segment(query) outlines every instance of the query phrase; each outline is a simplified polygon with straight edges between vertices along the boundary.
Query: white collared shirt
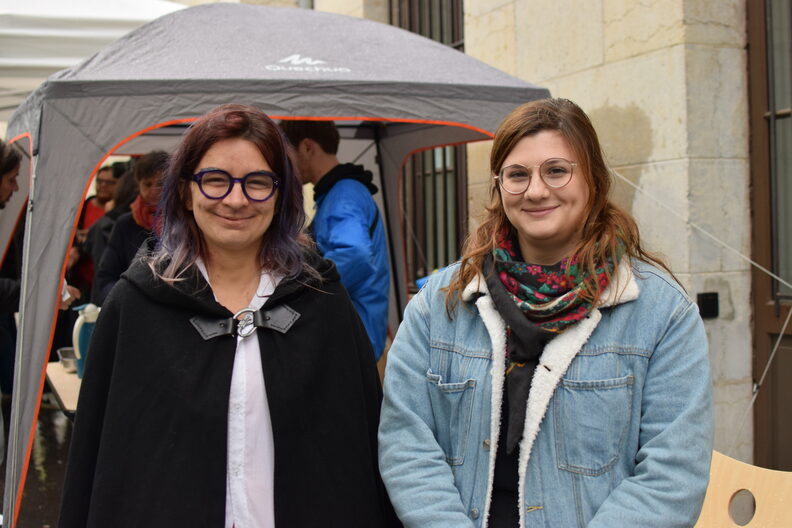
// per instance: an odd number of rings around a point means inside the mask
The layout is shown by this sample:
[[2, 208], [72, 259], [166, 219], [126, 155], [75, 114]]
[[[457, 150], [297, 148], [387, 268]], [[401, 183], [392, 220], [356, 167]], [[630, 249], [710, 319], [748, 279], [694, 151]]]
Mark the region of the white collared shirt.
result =
[[[274, 528], [274, 445], [271, 421], [265, 388], [257, 330], [245, 338], [238, 336], [230, 390], [228, 418], [225, 528]], [[248, 307], [259, 310], [274, 290], [280, 279], [262, 271], [258, 290]], [[208, 282], [208, 274], [202, 260], [198, 258], [197, 265]]]

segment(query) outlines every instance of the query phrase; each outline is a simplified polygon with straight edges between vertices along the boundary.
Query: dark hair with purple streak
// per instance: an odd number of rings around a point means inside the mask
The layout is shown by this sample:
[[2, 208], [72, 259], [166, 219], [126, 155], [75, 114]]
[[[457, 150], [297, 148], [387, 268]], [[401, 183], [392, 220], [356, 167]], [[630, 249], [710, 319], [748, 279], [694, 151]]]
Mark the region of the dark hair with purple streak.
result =
[[202, 158], [212, 145], [224, 139], [242, 138], [256, 145], [280, 181], [272, 223], [263, 236], [260, 254], [262, 268], [291, 279], [304, 271], [314, 278], [319, 274], [305, 262], [305, 251], [314, 245], [303, 232], [305, 217], [303, 206], [302, 186], [296, 174], [288, 150], [288, 144], [278, 126], [263, 112], [253, 107], [237, 104], [225, 104], [214, 109], [194, 122], [187, 131], [178, 148], [172, 155], [164, 178], [159, 207], [162, 223], [159, 247], [149, 262], [153, 271], [165, 281], [172, 282], [179, 279], [196, 261], [197, 257], [207, 258], [205, 241], [191, 211], [186, 208], [190, 193], [191, 178]]

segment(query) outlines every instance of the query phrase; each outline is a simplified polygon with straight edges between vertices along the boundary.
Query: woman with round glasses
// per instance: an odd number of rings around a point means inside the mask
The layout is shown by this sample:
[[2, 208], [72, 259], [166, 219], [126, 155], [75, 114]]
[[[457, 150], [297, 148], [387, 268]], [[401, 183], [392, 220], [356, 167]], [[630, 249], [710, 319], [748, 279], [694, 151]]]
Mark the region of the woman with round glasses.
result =
[[162, 232], [152, 254], [135, 260], [108, 296], [95, 329], [82, 384], [68, 464], [59, 527], [215, 527], [219, 528], [302, 527], [379, 527], [397, 524], [377, 469], [376, 438], [381, 392], [369, 340], [332, 264], [318, 257], [305, 234], [302, 189], [278, 127], [262, 112], [242, 105], [224, 105], [199, 118], [187, 131], [166, 172], [160, 203]]
[[713, 429], [707, 339], [697, 309], [659, 259], [644, 251], [634, 219], [609, 200], [610, 178], [592, 123], [579, 107], [566, 99], [551, 99], [531, 102], [514, 110], [497, 129], [490, 158], [492, 198], [482, 223], [468, 240], [460, 262], [435, 275], [411, 301], [389, 353], [379, 437], [380, 468], [393, 505], [405, 527], [665, 527], [690, 527], [696, 522], [707, 484]]

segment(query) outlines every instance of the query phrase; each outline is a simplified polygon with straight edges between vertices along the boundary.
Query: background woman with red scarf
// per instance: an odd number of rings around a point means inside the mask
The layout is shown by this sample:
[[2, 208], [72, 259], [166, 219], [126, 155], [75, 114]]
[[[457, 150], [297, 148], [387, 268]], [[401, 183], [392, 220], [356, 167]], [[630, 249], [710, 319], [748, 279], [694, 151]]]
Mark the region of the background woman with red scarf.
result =
[[468, 239], [461, 262], [435, 275], [411, 301], [388, 356], [379, 438], [380, 469], [394, 507], [405, 527], [552, 527], [691, 527], [697, 519], [707, 486], [713, 431], [711, 393], [706, 334], [697, 309], [660, 260], [643, 250], [635, 220], [609, 200], [611, 178], [590, 119], [571, 100], [549, 99], [529, 103], [514, 110], [497, 129], [491, 153], [491, 201], [480, 227]]
[[155, 230], [156, 210], [161, 190], [161, 180], [168, 163], [168, 154], [163, 151], [153, 151], [137, 160], [134, 167], [134, 173], [140, 193], [130, 206], [131, 211], [120, 216], [116, 222], [96, 273], [94, 290], [92, 295], [93, 301], [97, 304], [101, 304], [121, 275], [129, 266], [141, 245], [153, 235]]

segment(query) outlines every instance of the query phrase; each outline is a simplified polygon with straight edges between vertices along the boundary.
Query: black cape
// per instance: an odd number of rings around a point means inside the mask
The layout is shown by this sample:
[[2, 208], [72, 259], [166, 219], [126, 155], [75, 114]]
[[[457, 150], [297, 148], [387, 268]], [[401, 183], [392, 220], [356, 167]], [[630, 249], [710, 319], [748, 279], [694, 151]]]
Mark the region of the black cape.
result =
[[[222, 527], [225, 522], [227, 413], [236, 339], [229, 335], [204, 340], [189, 320], [195, 316], [226, 318], [232, 314], [215, 301], [211, 290], [197, 270], [174, 287], [156, 278], [146, 264], [136, 260], [111, 292], [101, 312], [88, 355], [69, 456], [59, 526], [63, 528], [108, 527]], [[369, 339], [331, 262], [311, 257], [324, 280], [316, 281], [304, 276], [281, 282], [261, 311], [285, 304], [301, 315], [285, 333], [260, 327], [257, 331], [274, 438], [274, 515], [278, 528], [339, 527], [373, 527], [398, 525], [379, 475], [377, 461], [377, 436], [381, 391]]]

